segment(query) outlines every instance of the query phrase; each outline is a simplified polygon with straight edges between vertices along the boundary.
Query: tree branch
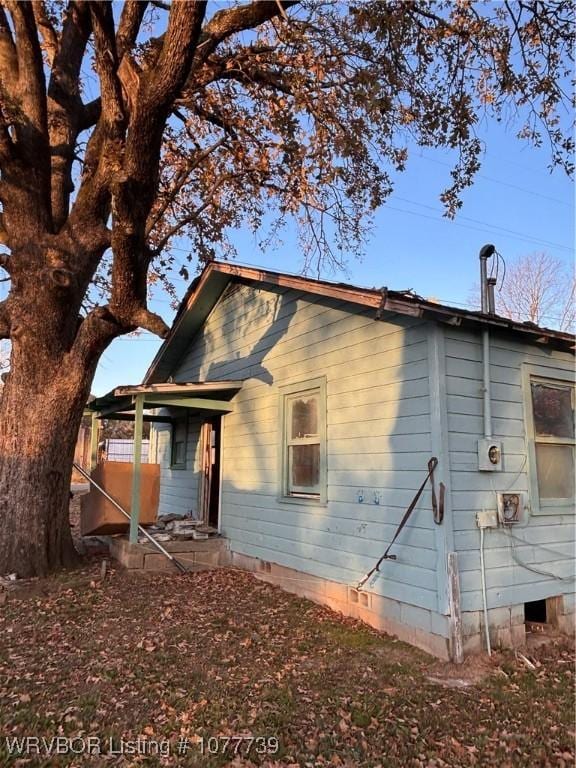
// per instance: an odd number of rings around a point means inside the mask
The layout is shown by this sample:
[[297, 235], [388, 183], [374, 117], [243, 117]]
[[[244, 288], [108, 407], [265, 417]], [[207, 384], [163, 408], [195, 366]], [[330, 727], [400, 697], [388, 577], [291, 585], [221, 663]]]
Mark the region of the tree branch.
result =
[[[5, 228], [3, 215], [0, 212], [0, 244], [5, 245], [5, 246], [9, 244], [9, 239], [8, 234]], [[0, 267], [6, 269], [6, 265], [8, 260], [8, 256], [4, 253], [0, 253]]]
[[80, 86], [79, 81], [81, 66], [91, 29], [89, 12], [84, 2], [70, 2], [66, 11], [58, 51], [54, 59], [48, 89], [48, 99], [50, 134], [52, 182], [51, 191], [51, 198], [53, 225], [55, 231], [59, 231], [68, 216], [70, 195], [74, 188], [71, 175], [74, 158], [74, 149], [77, 135], [83, 128], [82, 118], [84, 113], [80, 96]]
[[116, 44], [119, 62], [123, 56], [131, 51], [136, 41], [145, 12], [148, 4], [147, 0], [125, 0], [116, 35]]
[[[286, 0], [281, 3], [277, 0], [257, 1], [237, 8], [220, 11], [213, 17], [203, 32], [196, 50], [194, 63], [192, 69], [195, 73], [201, 64], [205, 62], [218, 45], [233, 34], [250, 28], [278, 16], [285, 18], [285, 8], [298, 4], [299, 0]], [[99, 117], [101, 106], [100, 99], [98, 98], [85, 105], [82, 120], [83, 131], [96, 123]], [[165, 34], [154, 40], [151, 53], [144, 58], [143, 70], [153, 70], [158, 60], [160, 46], [165, 41]], [[136, 27], [136, 15], [139, 8], [143, 16], [145, 2], [134, 1], [135, 8], [128, 9], [127, 3], [124, 9], [131, 21], [126, 20], [126, 29]], [[124, 42], [128, 37], [128, 32], [120, 34], [120, 28], [117, 39], [119, 57], [128, 52], [129, 48]], [[191, 74], [185, 89], [197, 88], [196, 76]], [[170, 6], [153, 1], [152, 5], [161, 5], [165, 10], [169, 10]]]
[[152, 209], [148, 217], [145, 232], [147, 238], [162, 218], [168, 207], [173, 203], [194, 170], [215, 151], [226, 143], [226, 138], [222, 137], [200, 152], [191, 155], [191, 162], [179, 171], [176, 175], [173, 183], [172, 188], [168, 194], [162, 196], [162, 204]]
[[107, 2], [91, 2], [90, 9], [96, 54], [95, 59], [96, 70], [99, 74], [102, 109], [101, 118], [110, 137], [120, 139], [125, 122], [125, 115], [120, 82], [118, 75], [118, 59], [114, 23], [111, 5]]
[[236, 140], [238, 135], [232, 123], [225, 118], [212, 107], [210, 111], [205, 109], [201, 104], [194, 103], [192, 104], [187, 104], [198, 116], [204, 119], [208, 122], [224, 131], [225, 134], [229, 135], [232, 139]]
[[14, 160], [14, 146], [9, 132], [8, 125], [0, 108], [0, 165], [5, 174], [7, 169], [7, 165]]
[[298, 4], [298, 0], [255, 0], [244, 5], [227, 8], [217, 12], [206, 26], [199, 45], [199, 57], [203, 62], [214, 51], [219, 44], [231, 36], [239, 32], [255, 28], [267, 21], [279, 16], [285, 19], [285, 9]]
[[97, 123], [101, 113], [101, 99], [99, 97], [87, 103], [82, 105], [80, 113], [78, 127], [80, 132], [87, 130], [92, 127]]
[[170, 329], [160, 316], [151, 312], [145, 307], [140, 307], [133, 312], [131, 318], [133, 324], [137, 327], [147, 330], [161, 338], [166, 338]]
[[71, 353], [72, 357], [77, 360], [79, 364], [83, 366], [93, 361], [95, 354], [97, 359], [100, 353], [107, 347], [111, 340], [121, 335], [135, 330], [139, 327], [149, 331], [165, 339], [169, 332], [169, 328], [159, 316], [151, 312], [144, 306], [138, 306], [128, 318], [118, 319], [112, 312], [109, 306], [97, 306], [81, 321]]
[[[148, 4], [147, 0], [130, 0], [125, 2], [116, 35], [116, 46], [119, 62], [118, 73], [120, 81], [124, 84], [123, 72], [126, 60], [130, 58], [130, 52], [136, 41], [145, 11]], [[100, 117], [102, 104], [101, 97], [97, 98], [82, 106], [79, 121], [79, 131], [86, 130], [95, 125]], [[130, 102], [132, 94], [126, 93], [127, 99]], [[130, 66], [135, 67], [133, 61]]]
[[169, 109], [180, 91], [188, 75], [198, 43], [206, 10], [206, 2], [198, 1], [192, 4], [186, 3], [176, 3], [171, 6], [167, 31], [163, 38], [162, 48], [154, 69], [149, 75], [147, 86], [143, 94], [143, 100], [147, 108], [157, 108], [162, 124], [167, 117]]
[[72, 359], [83, 369], [94, 359], [98, 359], [99, 355], [108, 345], [112, 340], [123, 333], [122, 329], [105, 306], [97, 306], [83, 319], [79, 317], [79, 327], [70, 354]]
[[49, 63], [51, 67], [59, 47], [57, 34], [47, 14], [45, 4], [43, 0], [32, 0], [33, 11], [37, 26], [40, 30], [42, 35], [42, 46], [46, 54]]
[[223, 67], [217, 79], [232, 79], [244, 85], [252, 85], [257, 84], [278, 91], [287, 95], [293, 95], [293, 88], [286, 81], [279, 72], [254, 65], [250, 61], [244, 69], [236, 68], [227, 68]]
[[153, 249], [153, 255], [158, 256], [172, 238], [179, 233], [183, 227], [197, 220], [202, 213], [213, 204], [215, 193], [226, 183], [239, 175], [237, 174], [226, 174], [215, 181], [208, 193], [204, 195], [204, 202], [197, 208], [179, 220], [163, 234], [161, 239], [155, 245]]
[[0, 339], [9, 339], [11, 334], [11, 327], [8, 302], [8, 298], [0, 303]]
[[110, 312], [124, 325], [145, 323], [155, 333], [164, 332], [164, 326], [159, 324], [145, 308], [146, 294], [146, 276], [152, 254], [146, 246], [145, 239], [146, 222], [156, 194], [163, 132], [175, 99], [187, 79], [200, 33], [206, 9], [206, 2], [185, 3], [181, 2], [172, 4], [166, 33], [163, 38], [163, 45], [155, 67], [141, 78], [129, 120], [122, 174], [110, 180], [113, 217], [112, 239], [113, 261]]
[[16, 85], [18, 76], [18, 63], [16, 49], [12, 33], [4, 8], [0, 4], [0, 73], [3, 86], [11, 93]]
[[46, 90], [42, 56], [32, 5], [11, 0], [8, 4], [16, 35], [16, 48], [18, 64], [18, 100], [20, 104], [21, 113], [14, 123], [21, 154], [27, 165], [37, 171], [36, 188], [39, 184], [43, 203], [48, 207], [49, 203], [50, 176]]

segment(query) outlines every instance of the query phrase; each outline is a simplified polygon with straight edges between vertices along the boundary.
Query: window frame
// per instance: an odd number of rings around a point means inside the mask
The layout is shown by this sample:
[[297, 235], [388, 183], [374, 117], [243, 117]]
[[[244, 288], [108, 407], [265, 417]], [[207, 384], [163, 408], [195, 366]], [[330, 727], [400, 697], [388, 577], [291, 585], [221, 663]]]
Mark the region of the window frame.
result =
[[[326, 506], [327, 502], [327, 439], [326, 416], [327, 403], [326, 390], [326, 377], [312, 379], [279, 387], [279, 422], [280, 426], [279, 439], [280, 443], [279, 456], [279, 468], [278, 472], [279, 482], [278, 501], [286, 503]], [[295, 493], [289, 493], [289, 445], [320, 444], [319, 490], [319, 494]], [[289, 404], [296, 399], [308, 395], [318, 395], [318, 441], [307, 438], [301, 438], [296, 444], [289, 434]]]
[[[536, 447], [537, 443], [551, 445], [572, 445], [576, 456], [576, 438], [549, 437], [537, 436], [535, 428], [533, 407], [532, 388], [533, 383], [555, 386], [567, 386], [572, 388], [573, 402], [576, 406], [576, 377], [573, 369], [564, 366], [563, 361], [557, 361], [558, 367], [553, 369], [543, 366], [523, 364], [523, 386], [526, 442], [528, 487], [530, 492], [531, 510], [532, 515], [543, 515], [576, 514], [575, 498], [541, 499], [538, 481], [538, 475], [536, 455]], [[575, 471], [575, 488], [576, 486], [576, 469]]]
[[[188, 416], [186, 415], [185, 417], [175, 418], [171, 425], [170, 448], [170, 469], [182, 470], [187, 468], [187, 457], [188, 435]], [[184, 427], [184, 458], [182, 462], [177, 462], [175, 456], [176, 440], [175, 440], [177, 427]]]

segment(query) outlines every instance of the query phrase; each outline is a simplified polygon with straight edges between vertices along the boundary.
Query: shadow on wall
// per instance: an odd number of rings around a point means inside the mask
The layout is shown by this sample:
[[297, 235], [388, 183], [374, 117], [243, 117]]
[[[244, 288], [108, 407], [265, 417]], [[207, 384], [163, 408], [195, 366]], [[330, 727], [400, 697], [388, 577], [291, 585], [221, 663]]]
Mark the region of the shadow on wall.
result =
[[[315, 303], [319, 311], [298, 325], [300, 356], [296, 367], [288, 370], [280, 348], [296, 307], [284, 318], [279, 310], [256, 346], [259, 365], [270, 348], [277, 348], [266, 372], [279, 387], [290, 380], [327, 376], [327, 457], [328, 505], [279, 502], [278, 452], [283, 438], [278, 433], [277, 402], [263, 395], [256, 420], [254, 410], [238, 408], [225, 448], [223, 533], [234, 542], [234, 550], [343, 583], [354, 583], [375, 563], [391, 540], [404, 513], [425, 476], [431, 452], [427, 336], [421, 322], [376, 323], [371, 312], [350, 311], [328, 300]], [[412, 603], [436, 608], [436, 541], [430, 506], [430, 492], [428, 487], [394, 549], [397, 560], [384, 562], [377, 592], [392, 592]], [[261, 429], [266, 419], [270, 426]]]
[[[426, 329], [420, 320], [402, 319], [375, 321], [373, 310], [366, 311], [325, 298], [299, 304], [297, 292], [257, 291], [251, 300], [244, 286], [206, 331], [193, 353], [193, 362], [181, 366], [187, 377], [202, 379], [252, 379], [234, 399], [237, 409], [225, 420], [223, 466], [223, 531], [237, 551], [343, 583], [356, 582], [382, 555], [423, 479], [431, 453], [428, 348]], [[282, 443], [278, 415], [278, 397], [272, 386], [320, 377], [326, 376], [328, 505], [279, 501], [280, 482], [278, 458]], [[436, 535], [427, 488], [393, 550], [398, 560], [384, 562], [376, 591], [431, 609], [437, 608], [437, 564]]]
[[262, 334], [247, 355], [243, 357], [229, 358], [225, 360], [211, 363], [207, 371], [206, 380], [217, 380], [230, 374], [223, 371], [230, 368], [243, 373], [242, 378], [250, 378], [258, 380], [268, 385], [272, 385], [274, 381], [272, 374], [263, 364], [266, 353], [274, 347], [286, 335], [297, 308], [297, 303], [290, 295], [290, 291], [280, 294], [276, 294], [273, 298], [254, 308], [256, 316], [251, 318], [249, 314], [234, 322], [243, 327], [235, 330], [245, 331], [246, 323], [254, 322], [262, 316], [263, 307], [268, 321]]
[[[241, 305], [243, 311], [226, 313], [224, 345], [221, 337], [222, 323], [205, 333], [200, 345], [202, 357], [198, 369], [186, 374], [189, 378], [201, 380], [251, 379], [264, 385], [264, 392], [269, 393], [275, 378], [263, 363], [266, 353], [274, 348], [287, 333], [297, 308], [297, 304], [292, 293], [267, 292], [258, 292], [256, 302], [247, 301]], [[203, 420], [202, 416], [190, 414], [188, 425], [187, 469], [174, 470], [170, 466], [170, 428], [156, 426], [157, 444], [157, 459], [162, 468], [163, 483], [160, 505], [162, 515], [174, 510], [167, 508], [173, 504], [180, 511], [188, 511], [189, 507], [198, 508], [200, 487], [200, 427]], [[249, 435], [246, 439], [255, 447], [252, 455], [260, 455], [260, 433], [253, 423], [245, 425], [242, 416], [238, 422]], [[221, 345], [223, 359], [210, 362], [211, 347], [216, 341]], [[168, 414], [177, 415], [177, 409], [168, 409]], [[235, 348], [243, 353], [233, 357]], [[207, 362], [206, 370], [202, 370], [204, 366], [202, 358]], [[256, 338], [251, 344], [248, 337]]]

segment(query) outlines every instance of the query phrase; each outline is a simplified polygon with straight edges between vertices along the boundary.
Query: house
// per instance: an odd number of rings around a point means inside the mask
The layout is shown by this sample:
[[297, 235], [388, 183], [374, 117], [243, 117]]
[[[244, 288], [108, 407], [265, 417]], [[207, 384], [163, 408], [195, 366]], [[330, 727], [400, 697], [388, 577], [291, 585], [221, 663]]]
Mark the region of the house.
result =
[[[160, 466], [159, 515], [190, 512], [216, 527], [226, 542], [228, 565], [256, 572], [285, 588], [367, 622], [440, 657], [455, 660], [489, 645], [523, 645], [527, 621], [544, 621], [568, 630], [574, 617], [575, 502], [574, 497], [574, 335], [429, 302], [410, 293], [367, 289], [214, 261], [195, 279], [182, 303], [170, 333], [139, 386], [115, 390], [126, 408], [153, 408], [162, 420], [151, 425], [151, 452]], [[421, 485], [425, 485], [402, 529], [397, 531]]]

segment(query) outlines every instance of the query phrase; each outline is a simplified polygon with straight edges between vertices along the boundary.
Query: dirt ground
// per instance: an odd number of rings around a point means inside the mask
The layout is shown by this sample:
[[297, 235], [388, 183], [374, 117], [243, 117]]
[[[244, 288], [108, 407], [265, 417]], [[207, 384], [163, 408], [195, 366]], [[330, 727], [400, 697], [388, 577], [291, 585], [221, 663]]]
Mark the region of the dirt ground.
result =
[[130, 573], [110, 568], [102, 580], [100, 562], [96, 559], [81, 569], [31, 583], [9, 593], [0, 608], [0, 766], [8, 766], [278, 766], [428, 766], [574, 766], [574, 654], [567, 644], [559, 642], [526, 653], [530, 665], [512, 653], [472, 660], [458, 670], [355, 622], [238, 572], [222, 571], [182, 575]]

